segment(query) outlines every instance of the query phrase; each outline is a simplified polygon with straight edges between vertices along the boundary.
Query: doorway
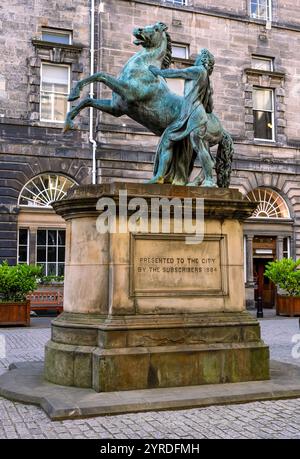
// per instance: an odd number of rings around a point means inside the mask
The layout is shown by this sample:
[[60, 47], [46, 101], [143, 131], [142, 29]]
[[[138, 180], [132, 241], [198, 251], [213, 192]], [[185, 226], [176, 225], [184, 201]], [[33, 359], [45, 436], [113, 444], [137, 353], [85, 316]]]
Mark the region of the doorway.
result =
[[274, 283], [269, 280], [264, 274], [266, 268], [266, 264], [273, 260], [269, 258], [266, 259], [261, 258], [257, 259], [254, 259], [254, 281], [255, 285], [254, 296], [256, 302], [260, 296], [262, 300], [262, 308], [273, 308], [275, 303], [275, 287]]
[[260, 298], [262, 299], [262, 307], [267, 308], [272, 308], [275, 303], [275, 285], [266, 277], [264, 275], [267, 263], [274, 260], [276, 256], [276, 236], [255, 236], [253, 240], [253, 273], [255, 286], [254, 295], [255, 302]]

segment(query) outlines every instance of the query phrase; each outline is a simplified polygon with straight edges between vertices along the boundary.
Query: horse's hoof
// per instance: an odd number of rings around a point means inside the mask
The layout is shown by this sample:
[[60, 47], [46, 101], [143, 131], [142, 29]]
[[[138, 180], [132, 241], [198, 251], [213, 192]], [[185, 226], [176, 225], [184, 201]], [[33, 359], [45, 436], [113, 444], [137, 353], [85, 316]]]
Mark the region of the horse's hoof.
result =
[[80, 92], [78, 91], [71, 91], [71, 92], [68, 97], [68, 100], [69, 102], [74, 101], [78, 99], [79, 99], [80, 95]]
[[177, 180], [179, 181], [174, 181], [173, 180], [172, 185], [177, 186], [186, 186], [186, 182], [185, 181], [181, 181]]
[[216, 183], [212, 180], [206, 180], [208, 181], [204, 181], [201, 186], [203, 187], [207, 187], [214, 188], [218, 187]]
[[186, 184], [186, 186], [191, 187], [199, 187], [203, 185], [201, 185], [201, 181], [200, 179], [196, 179]]
[[73, 122], [66, 122], [63, 129], [63, 133], [65, 133], [69, 131], [70, 130], [71, 130], [75, 129], [74, 124]]
[[151, 179], [145, 183], [149, 184], [163, 184], [164, 182], [164, 180], [159, 178], [153, 178]]
[[80, 95], [71, 95], [68, 97], [68, 101], [71, 102], [76, 100], [79, 99]]

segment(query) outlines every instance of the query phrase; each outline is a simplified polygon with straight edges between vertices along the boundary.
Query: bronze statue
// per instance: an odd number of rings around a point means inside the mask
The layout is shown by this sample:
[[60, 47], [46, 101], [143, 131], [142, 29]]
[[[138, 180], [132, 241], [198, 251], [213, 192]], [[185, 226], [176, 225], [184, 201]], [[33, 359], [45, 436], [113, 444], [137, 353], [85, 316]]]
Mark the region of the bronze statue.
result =
[[[130, 58], [117, 78], [101, 71], [78, 82], [71, 92], [68, 100], [73, 101], [79, 98], [81, 89], [92, 82], [102, 82], [113, 90], [112, 100], [87, 98], [82, 101], [67, 114], [64, 131], [74, 128], [73, 120], [81, 110], [87, 107], [93, 107], [117, 117], [127, 115], [147, 128], [155, 134], [162, 137], [158, 147], [154, 168], [154, 176], [151, 182], [170, 183], [178, 185], [185, 185], [189, 183], [189, 177], [192, 171], [195, 159], [198, 155], [204, 174], [204, 186], [216, 186], [212, 174], [214, 162], [208, 148], [218, 144], [215, 166], [218, 186], [229, 187], [233, 149], [233, 143], [231, 137], [223, 128], [217, 116], [212, 113], [212, 102], [209, 78], [213, 65], [213, 57], [207, 50], [203, 50], [198, 57], [194, 66], [184, 70], [160, 70], [169, 68], [171, 61], [171, 39], [163, 22], [134, 30], [135, 44], [144, 48]], [[185, 78], [185, 94], [182, 98], [171, 91], [163, 77], [176, 77]], [[198, 185], [199, 180], [195, 179], [194, 185]]]

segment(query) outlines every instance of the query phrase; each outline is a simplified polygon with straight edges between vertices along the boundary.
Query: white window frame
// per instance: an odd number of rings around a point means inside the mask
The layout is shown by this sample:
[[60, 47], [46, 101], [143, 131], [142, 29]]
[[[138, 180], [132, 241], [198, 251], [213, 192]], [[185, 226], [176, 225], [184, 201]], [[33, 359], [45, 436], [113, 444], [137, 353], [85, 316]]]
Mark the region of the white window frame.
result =
[[[68, 69], [68, 85], [67, 94], [71, 93], [70, 92], [70, 83], [71, 67], [70, 65], [60, 64], [54, 64], [47, 62], [43, 62], [41, 63], [40, 72], [40, 101], [39, 113], [40, 117], [40, 121], [48, 123], [57, 123], [62, 124], [66, 121], [62, 120], [63, 121], [55, 120], [52, 116], [51, 120], [42, 118], [42, 105], [41, 101], [42, 95], [43, 89], [42, 91], [43, 73], [43, 67], [44, 65], [56, 67], [63, 67]], [[70, 107], [70, 103], [68, 101], [67, 103], [67, 111], [68, 113]], [[53, 103], [52, 110], [52, 114], [51, 114], [53, 117], [53, 111], [54, 105]]]
[[[38, 244], [36, 239], [35, 250], [35, 255], [36, 265], [43, 264], [45, 265], [45, 276], [49, 276], [48, 271], [48, 264], [55, 264], [55, 268], [56, 274], [52, 274], [55, 276], [58, 276], [58, 264], [63, 264], [65, 269], [66, 262], [66, 258], [63, 263], [58, 261], [58, 249], [59, 247], [64, 247], [65, 259], [66, 257], [66, 230], [65, 228], [53, 227], [39, 227], [36, 232], [41, 231], [46, 231], [46, 243], [47, 244], [43, 245]], [[64, 231], [65, 233], [65, 245], [63, 246], [59, 246], [57, 243], [54, 247], [56, 248], [56, 261], [54, 262], [48, 262], [48, 246], [49, 248], [48, 239], [48, 231]], [[46, 253], [46, 258], [45, 262], [37, 261], [37, 253], [38, 245], [44, 247], [45, 247]]]
[[183, 58], [177, 57], [172, 54], [172, 58], [177, 59], [189, 59], [190, 49], [189, 50], [189, 45], [176, 42], [172, 42], [172, 50], [175, 47], [181, 48], [185, 50], [185, 57]]
[[[285, 238], [287, 241], [287, 251], [282, 252], [285, 254], [286, 252], [286, 258], [291, 258], [291, 238], [290, 236], [286, 236]], [[285, 259], [285, 255], [283, 255], [284, 257]]]
[[[275, 142], [275, 137], [276, 139], [275, 132], [275, 93], [274, 89], [270, 88], [258, 87], [254, 87], [253, 90], [259, 90], [270, 91], [272, 95], [271, 99], [272, 101], [272, 112], [271, 110], [272, 116], [271, 118], [272, 122], [272, 139], [267, 139], [254, 137], [255, 142], [256, 141], [271, 142]], [[268, 111], [269, 113], [269, 110], [255, 110], [253, 107], [253, 112], [256, 111]], [[253, 130], [255, 133], [255, 128], [254, 123], [255, 125], [255, 120], [253, 120]]]
[[17, 264], [19, 264], [19, 250], [20, 246], [19, 241], [19, 230], [26, 230], [27, 232], [27, 247], [26, 262], [21, 262], [21, 264], [29, 264], [29, 228], [25, 227], [19, 227], [17, 233]]
[[246, 285], [247, 281], [247, 273], [248, 275], [247, 268], [247, 239], [246, 235], [244, 235], [243, 240], [243, 249], [244, 260], [243, 258], [244, 266], [244, 282]]
[[[265, 61], [268, 61], [270, 63], [270, 67], [269, 71], [272, 72], [274, 71], [274, 59], [271, 57], [267, 57], [253, 54], [251, 57], [253, 64], [253, 59]], [[255, 68], [254, 66], [253, 68]], [[259, 68], [258, 70], [260, 70]]]
[[[72, 32], [67, 30], [60, 29], [42, 28], [42, 38], [44, 32], [49, 34], [58, 35], [68, 35], [69, 39], [69, 41], [67, 44], [71, 45], [72, 43]], [[59, 43], [63, 45], [63, 43], [53, 41], [53, 43]], [[43, 37], [42, 39], [44, 40]], [[52, 44], [52, 41], [51, 42]]]
[[161, 0], [165, 3], [170, 3], [176, 6], [176, 5], [187, 6], [188, 2], [188, 0]]
[[266, 12], [265, 17], [257, 17], [253, 15], [252, 14], [251, 10], [252, 2], [253, 4], [254, 0], [249, 0], [249, 8], [250, 16], [251, 18], [256, 19], [264, 20], [268, 23], [271, 23], [272, 21], [272, 9], [273, 5], [272, 4], [272, 0], [256, 0], [256, 1], [258, 4], [259, 5], [265, 2], [266, 6]]

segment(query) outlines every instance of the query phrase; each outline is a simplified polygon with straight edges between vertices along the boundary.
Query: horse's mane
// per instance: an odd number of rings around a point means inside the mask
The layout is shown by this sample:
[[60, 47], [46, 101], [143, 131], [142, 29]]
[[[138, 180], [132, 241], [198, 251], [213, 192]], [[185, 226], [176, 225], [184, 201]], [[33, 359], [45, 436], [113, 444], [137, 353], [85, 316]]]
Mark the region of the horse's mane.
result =
[[169, 68], [171, 64], [172, 54], [172, 42], [170, 34], [168, 32], [164, 32], [166, 33], [167, 41], [167, 49], [166, 54], [162, 62], [161, 68], [164, 69]]

